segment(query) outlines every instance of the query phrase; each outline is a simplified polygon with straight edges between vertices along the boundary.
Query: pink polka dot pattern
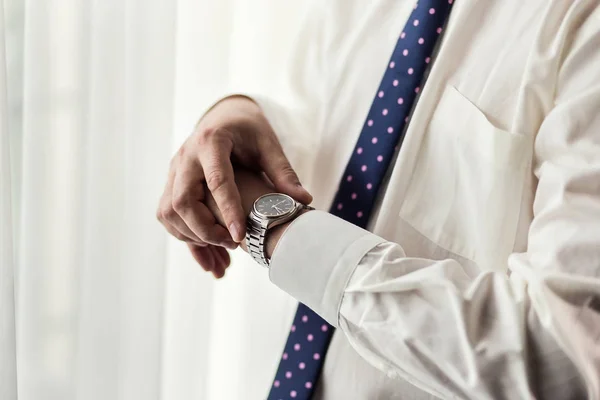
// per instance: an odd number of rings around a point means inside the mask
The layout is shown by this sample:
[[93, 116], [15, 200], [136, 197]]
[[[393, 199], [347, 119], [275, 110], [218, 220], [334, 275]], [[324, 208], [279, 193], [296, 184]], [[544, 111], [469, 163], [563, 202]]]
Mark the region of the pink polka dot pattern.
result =
[[[406, 124], [410, 123], [410, 112], [424, 87], [422, 82], [426, 71], [432, 62], [432, 52], [442, 33], [442, 29], [451, 9], [452, 0], [414, 0], [414, 9], [400, 34], [380, 84], [374, 94], [372, 104], [346, 168], [331, 206], [330, 213], [360, 227], [365, 228], [369, 220], [379, 188], [393, 157], [394, 151], [399, 150]], [[334, 329], [304, 304], [300, 303], [269, 395], [268, 400], [287, 399], [310, 400]]]

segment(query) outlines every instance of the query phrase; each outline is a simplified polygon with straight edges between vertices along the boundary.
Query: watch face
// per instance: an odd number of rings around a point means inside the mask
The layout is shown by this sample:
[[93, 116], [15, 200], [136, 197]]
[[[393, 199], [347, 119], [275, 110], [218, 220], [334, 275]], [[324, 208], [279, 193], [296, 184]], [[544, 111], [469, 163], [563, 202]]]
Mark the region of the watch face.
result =
[[255, 210], [263, 216], [268, 217], [276, 217], [284, 215], [288, 213], [293, 210], [294, 206], [294, 202], [292, 198], [286, 195], [282, 194], [275, 193], [266, 195], [258, 199], [255, 204]]

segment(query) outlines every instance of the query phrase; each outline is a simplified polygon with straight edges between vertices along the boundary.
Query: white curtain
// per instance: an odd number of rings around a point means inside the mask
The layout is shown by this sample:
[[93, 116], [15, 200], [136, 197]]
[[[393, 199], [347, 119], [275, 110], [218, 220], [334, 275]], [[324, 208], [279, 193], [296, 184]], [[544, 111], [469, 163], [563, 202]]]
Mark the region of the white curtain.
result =
[[[295, 302], [269, 283], [265, 271], [250, 263], [245, 254], [234, 253], [233, 264], [223, 281], [216, 282], [195, 265], [182, 244], [168, 238], [155, 218], [155, 209], [164, 183], [170, 156], [191, 130], [202, 111], [227, 90], [235, 79], [269, 79], [259, 60], [285, 48], [293, 38], [293, 25], [300, 6], [271, 0], [3, 0], [4, 15], [0, 20], [0, 400], [208, 399], [264, 399], [282, 348]], [[238, 29], [237, 20], [254, 19], [256, 32]]]

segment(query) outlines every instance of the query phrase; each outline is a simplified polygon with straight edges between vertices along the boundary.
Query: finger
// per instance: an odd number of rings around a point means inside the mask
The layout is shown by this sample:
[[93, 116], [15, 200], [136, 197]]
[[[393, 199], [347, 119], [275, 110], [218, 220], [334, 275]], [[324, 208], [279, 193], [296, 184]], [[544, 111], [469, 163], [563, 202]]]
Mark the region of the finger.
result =
[[174, 237], [179, 240], [188, 243], [193, 243], [188, 237], [184, 235], [173, 227], [173, 226], [168, 223], [163, 222], [163, 225], [168, 232]]
[[215, 251], [218, 255], [219, 257], [222, 261], [224, 268], [225, 269], [229, 267], [231, 261], [230, 256], [228, 252], [225, 248], [221, 247], [215, 247]]
[[215, 258], [219, 261], [218, 264], [220, 266], [222, 270], [222, 274], [225, 275], [225, 272], [229, 266], [231, 259], [229, 258], [229, 254], [225, 248], [223, 247], [214, 247]]
[[194, 165], [189, 165], [184, 168], [179, 168], [176, 174], [173, 187], [173, 197], [172, 201], [173, 208], [181, 218], [189, 229], [201, 240], [209, 244], [225, 246], [233, 249], [236, 245], [232, 240], [227, 230], [218, 224], [214, 216], [202, 201], [204, 200], [203, 175]]
[[212, 139], [207, 140], [207, 144], [201, 147], [199, 154], [199, 159], [203, 169], [207, 186], [211, 193], [223, 218], [225, 225], [228, 229], [233, 240], [239, 243], [244, 239], [245, 232], [244, 225], [245, 217], [242, 206], [240, 195], [235, 182], [233, 167], [231, 163], [231, 154], [233, 143], [231, 139], [223, 135], [214, 134]]
[[197, 235], [193, 233], [173, 208], [170, 203], [160, 207], [159, 215], [159, 220], [171, 235], [182, 241], [192, 243], [198, 246], [204, 246], [208, 245], [197, 236]]
[[212, 272], [215, 268], [215, 261], [213, 253], [211, 250], [211, 246], [201, 247], [196, 246], [188, 244], [188, 246], [192, 255], [195, 260], [204, 270], [208, 272]]
[[207, 246], [208, 244], [202, 240], [193, 232], [191, 230], [177, 213], [173, 213], [175, 214], [169, 222], [171, 226], [185, 237], [187, 238], [186, 242], [189, 242], [201, 247]]
[[225, 274], [225, 270], [227, 266], [224, 261], [225, 261], [222, 257], [222, 256], [218, 249], [224, 249], [221, 247], [211, 246], [210, 250], [212, 251], [214, 259], [215, 259], [215, 267], [212, 272], [214, 277], [217, 279], [221, 279]]
[[277, 190], [288, 195], [305, 204], [311, 203], [313, 199], [309, 192], [303, 188], [297, 175], [284, 153], [279, 143], [275, 141], [270, 141], [270, 143], [263, 148], [260, 160], [260, 166], [269, 179], [274, 185]]
[[157, 217], [159, 220], [172, 235], [182, 241], [194, 243], [201, 246], [206, 244], [201, 240], [189, 229], [185, 223], [172, 207], [172, 192], [176, 170], [179, 165], [180, 158], [179, 155], [181, 151], [172, 159], [165, 189], [160, 202]]

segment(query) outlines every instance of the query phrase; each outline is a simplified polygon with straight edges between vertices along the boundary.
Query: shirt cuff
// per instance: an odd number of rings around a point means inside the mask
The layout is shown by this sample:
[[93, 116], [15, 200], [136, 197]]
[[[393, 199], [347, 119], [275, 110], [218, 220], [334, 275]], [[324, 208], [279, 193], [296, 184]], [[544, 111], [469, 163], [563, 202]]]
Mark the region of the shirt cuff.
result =
[[310, 211], [295, 219], [280, 238], [271, 258], [270, 267], [270, 278], [272, 282], [310, 308], [332, 325], [337, 327], [339, 310], [344, 291], [355, 269], [366, 253], [385, 240], [384, 239], [328, 213], [320, 211]]

